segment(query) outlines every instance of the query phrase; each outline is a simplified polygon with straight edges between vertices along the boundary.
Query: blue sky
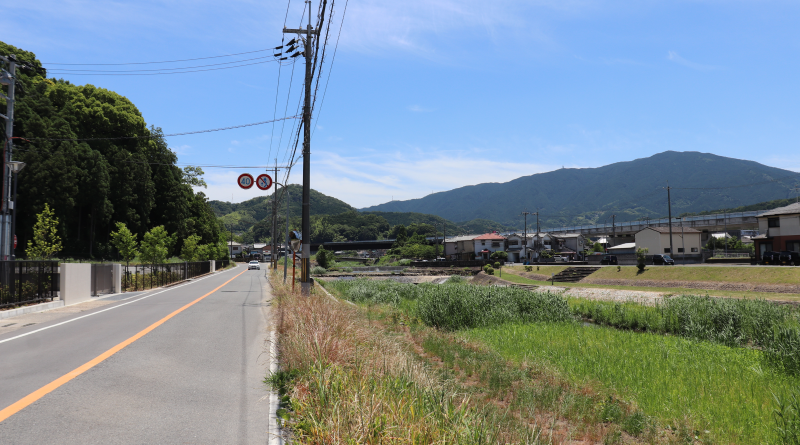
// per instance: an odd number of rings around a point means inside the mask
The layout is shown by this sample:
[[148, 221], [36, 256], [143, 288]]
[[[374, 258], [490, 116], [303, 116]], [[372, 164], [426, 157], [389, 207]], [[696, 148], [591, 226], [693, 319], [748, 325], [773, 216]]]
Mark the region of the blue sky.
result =
[[[593, 167], [644, 157], [667, 150], [712, 152], [800, 172], [800, 32], [800, 2], [759, 0], [657, 1], [572, 0], [550, 1], [407, 0], [402, 2], [349, 0], [333, 69], [330, 62], [346, 0], [337, 0], [318, 105], [329, 70], [331, 75], [312, 140], [312, 187], [358, 207], [411, 198], [475, 183], [508, 181], [517, 177], [565, 167]], [[213, 1], [63, 1], [5, 2], [0, 20], [3, 41], [36, 53], [50, 71], [58, 68], [48, 63], [116, 63], [184, 59], [259, 50], [280, 45], [287, 2]], [[289, 96], [290, 65], [280, 70], [275, 62], [219, 71], [154, 76], [114, 76], [58, 75], [77, 84], [89, 83], [116, 91], [134, 101], [148, 122], [172, 133], [244, 124], [295, 114], [304, 65], [298, 61]], [[181, 164], [258, 165], [284, 164], [292, 121], [285, 124], [264, 126], [168, 139]], [[207, 194], [213, 199], [240, 201], [257, 196], [257, 189], [241, 190], [234, 184], [238, 173], [261, 171], [206, 168]], [[291, 0], [287, 27], [299, 25], [304, 3]], [[246, 56], [170, 65], [189, 66], [242, 59]], [[300, 168], [295, 169], [289, 182], [301, 183]]]

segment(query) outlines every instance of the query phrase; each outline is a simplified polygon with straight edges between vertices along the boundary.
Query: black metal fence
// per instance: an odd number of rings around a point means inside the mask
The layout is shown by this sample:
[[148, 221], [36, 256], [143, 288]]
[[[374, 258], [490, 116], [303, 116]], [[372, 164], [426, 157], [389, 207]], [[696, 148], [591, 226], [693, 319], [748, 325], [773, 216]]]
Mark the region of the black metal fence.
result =
[[113, 292], [113, 264], [99, 264], [93, 263], [91, 266], [91, 295], [96, 296]]
[[217, 260], [215, 266], [216, 269], [221, 269], [225, 268], [229, 266], [231, 261], [228, 259], [224, 259], [226, 260]]
[[59, 266], [57, 261], [0, 261], [0, 308], [11, 307], [19, 305], [42, 302], [58, 298], [58, 294], [60, 282]]
[[123, 266], [124, 272], [122, 282], [123, 289], [126, 291], [136, 291], [149, 289], [168, 285], [195, 277], [204, 274], [210, 273], [210, 261], [202, 261], [200, 262], [159, 264], [155, 265], [143, 265]]

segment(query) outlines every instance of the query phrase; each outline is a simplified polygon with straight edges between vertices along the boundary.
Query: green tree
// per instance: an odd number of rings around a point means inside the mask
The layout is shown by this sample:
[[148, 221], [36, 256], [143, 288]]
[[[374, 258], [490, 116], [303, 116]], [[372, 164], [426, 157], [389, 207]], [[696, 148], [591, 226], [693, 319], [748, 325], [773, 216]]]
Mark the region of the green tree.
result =
[[164, 263], [168, 256], [169, 249], [173, 241], [163, 226], [156, 226], [145, 234], [141, 243], [140, 250], [142, 261], [149, 264], [159, 264]]
[[507, 261], [508, 257], [508, 253], [504, 251], [496, 251], [491, 254], [491, 259], [498, 260], [503, 262]]
[[116, 222], [117, 231], [111, 233], [111, 243], [119, 252], [123, 260], [126, 261], [126, 265], [138, 255], [137, 246], [137, 235], [131, 232], [123, 222]]
[[316, 257], [316, 261], [320, 267], [327, 269], [330, 265], [330, 263], [333, 258], [331, 252], [329, 252], [321, 246], [317, 252]]
[[592, 249], [593, 252], [600, 252], [600, 253], [604, 252], [604, 249], [602, 244], [598, 242], [595, 242]]
[[192, 262], [197, 261], [199, 252], [199, 243], [201, 240], [201, 236], [194, 234], [187, 237], [184, 241], [183, 246], [181, 252], [181, 258], [188, 262]]
[[636, 251], [637, 267], [641, 273], [645, 268], [646, 256], [650, 249], [646, 248], [639, 248]]
[[37, 215], [37, 221], [33, 229], [34, 235], [26, 250], [27, 256], [31, 259], [49, 259], [62, 248], [61, 239], [57, 233], [58, 221], [49, 205], [45, 204], [44, 210]]

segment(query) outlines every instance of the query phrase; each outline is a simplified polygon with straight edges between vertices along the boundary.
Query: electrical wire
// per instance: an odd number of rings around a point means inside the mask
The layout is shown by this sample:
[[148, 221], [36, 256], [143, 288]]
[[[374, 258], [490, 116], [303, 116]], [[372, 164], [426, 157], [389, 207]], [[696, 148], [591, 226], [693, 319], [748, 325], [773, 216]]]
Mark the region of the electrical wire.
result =
[[[321, 113], [323, 104], [325, 99], [333, 65], [335, 61], [335, 57], [337, 53], [340, 36], [344, 21], [349, 0], [346, 0], [342, 18], [332, 58], [323, 94], [321, 101], [319, 112], [317, 113], [315, 122], [319, 122], [319, 116]], [[314, 125], [312, 133], [312, 138], [316, 131], [317, 125]], [[327, 34], [326, 39], [327, 41]]]
[[[273, 120], [277, 115], [277, 111], [278, 99], [280, 88], [280, 82], [282, 70], [281, 69], [282, 65], [278, 65], [278, 73], [274, 107]], [[271, 130], [270, 145], [269, 154], [267, 158], [268, 160], [273, 156], [271, 155], [274, 139], [275, 122], [274, 121]], [[283, 28], [285, 28], [288, 20], [288, 15], [291, 3], [291, 0], [287, 0], [287, 7], [285, 15]], [[284, 45], [285, 37], [285, 33], [281, 33], [281, 47], [285, 46]]]
[[81, 66], [111, 66], [134, 65], [156, 64], [171, 63], [211, 59], [236, 56], [241, 55], [250, 54], [267, 51], [272, 51], [276, 48], [270, 48], [266, 49], [263, 49], [245, 52], [224, 55], [203, 57], [198, 58], [184, 59], [166, 61], [144, 62], [114, 63], [43, 63], [43, 65]]
[[235, 61], [193, 66], [172, 68], [143, 69], [129, 70], [101, 70], [79, 69], [59, 69], [51, 70], [51, 72], [61, 73], [70, 72], [114, 73], [122, 73], [145, 72], [164, 71], [187, 70], [192, 69], [234, 64], [252, 61], [254, 60], [273, 59], [272, 61], [277, 61], [276, 57], [271, 55], [267, 56], [239, 60]]
[[50, 141], [84, 141], [107, 140], [125, 140], [148, 139], [152, 139], [158, 137], [167, 137], [189, 135], [229, 130], [254, 126], [291, 119], [296, 119], [302, 116], [295, 115], [272, 120], [233, 126], [213, 129], [200, 130], [188, 132], [176, 133], [159, 135], [139, 136], [108, 137], [102, 138], [56, 138], [20, 137], [17, 139], [27, 140]]
[[272, 60], [267, 61], [263, 61], [227, 67], [213, 68], [197, 70], [149, 73], [71, 73], [73, 72], [67, 73], [55, 72], [50, 74], [60, 74], [83, 75], [87, 75], [94, 76], [98, 75], [113, 76], [142, 76], [159, 75], [180, 74], [211, 71], [230, 69], [267, 63], [276, 62]]

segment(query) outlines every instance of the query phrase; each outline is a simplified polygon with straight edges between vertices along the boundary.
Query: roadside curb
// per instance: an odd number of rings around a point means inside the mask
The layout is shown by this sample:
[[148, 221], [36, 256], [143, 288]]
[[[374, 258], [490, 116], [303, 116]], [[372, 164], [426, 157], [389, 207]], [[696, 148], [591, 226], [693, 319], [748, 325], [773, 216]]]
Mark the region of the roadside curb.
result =
[[49, 302], [13, 309], [0, 312], [0, 320], [30, 313], [47, 311], [48, 310], [63, 307], [65, 306], [63, 299]]

